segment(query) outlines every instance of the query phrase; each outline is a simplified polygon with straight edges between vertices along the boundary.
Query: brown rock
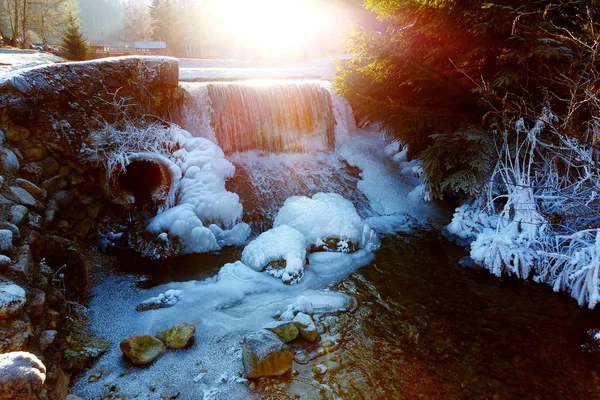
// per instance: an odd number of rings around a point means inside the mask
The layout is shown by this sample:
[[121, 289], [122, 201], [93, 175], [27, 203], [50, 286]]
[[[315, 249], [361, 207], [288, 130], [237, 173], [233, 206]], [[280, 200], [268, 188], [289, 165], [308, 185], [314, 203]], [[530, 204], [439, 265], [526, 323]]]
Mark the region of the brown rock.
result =
[[242, 360], [247, 378], [255, 378], [267, 376], [279, 376], [284, 374], [291, 370], [294, 353], [292, 349], [281, 341], [274, 333], [264, 330], [251, 333], [245, 336], [242, 347]]
[[16, 184], [26, 191], [31, 195], [38, 200], [42, 200], [46, 198], [47, 193], [46, 190], [40, 188], [33, 183], [25, 179], [17, 178], [15, 181]]
[[46, 301], [46, 297], [45, 293], [41, 291], [37, 291], [37, 292], [34, 296], [29, 305], [29, 315], [35, 322], [39, 322], [44, 314], [45, 303]]
[[64, 165], [59, 168], [59, 172], [58, 172], [60, 176], [64, 178], [69, 175], [69, 174], [71, 171], [71, 167], [67, 166], [68, 165]]
[[54, 391], [53, 389], [54, 398], [59, 399], [65, 399], [67, 395], [69, 387], [71, 375], [70, 373], [65, 373], [61, 367], [57, 366], [56, 370], [54, 372], [54, 377], [56, 381], [54, 385]]
[[166, 352], [167, 348], [163, 342], [148, 335], [138, 335], [123, 340], [120, 344], [120, 348], [124, 355], [137, 365], [147, 365], [151, 363]]
[[0, 342], [0, 353], [15, 351], [23, 351], [27, 350], [29, 340], [33, 333], [31, 325], [21, 320], [6, 320], [4, 321], [0, 321], [0, 338], [4, 338]]
[[166, 344], [167, 348], [172, 349], [179, 349], [187, 347], [190, 343], [194, 335], [196, 328], [193, 324], [187, 323], [179, 323], [169, 329], [157, 333], [156, 338], [160, 340]]
[[48, 310], [46, 314], [47, 320], [47, 325], [48, 329], [54, 330], [58, 330], [60, 328], [62, 321], [62, 317], [60, 313], [58, 311], [50, 309], [51, 310]]
[[39, 144], [32, 144], [27, 146], [23, 149], [22, 153], [26, 161], [40, 161], [47, 157], [47, 150], [43, 145]]
[[27, 139], [32, 133], [26, 128], [21, 126], [13, 125], [9, 127], [4, 128], [6, 139], [13, 142], [18, 142]]
[[42, 168], [39, 164], [35, 163], [30, 163], [21, 167], [20, 172], [21, 177], [37, 185], [43, 172]]

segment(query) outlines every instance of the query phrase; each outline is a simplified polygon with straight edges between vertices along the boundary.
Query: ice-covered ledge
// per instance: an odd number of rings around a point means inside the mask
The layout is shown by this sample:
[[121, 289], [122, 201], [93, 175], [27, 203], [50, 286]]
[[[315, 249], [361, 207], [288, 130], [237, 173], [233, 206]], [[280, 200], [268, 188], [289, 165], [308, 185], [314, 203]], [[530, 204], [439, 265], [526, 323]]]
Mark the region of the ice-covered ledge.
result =
[[166, 119], [176, 96], [179, 78], [179, 64], [177, 59], [166, 57], [137, 57], [133, 56], [102, 59], [92, 61], [54, 64], [13, 71], [0, 77], [0, 128], [8, 141], [14, 143], [24, 155], [29, 154], [33, 157], [37, 154], [41, 156], [48, 152], [55, 156], [64, 157], [77, 165], [83, 162], [81, 149], [90, 143], [90, 133], [106, 123], [111, 123], [125, 116], [134, 119], [144, 115], [150, 115]]

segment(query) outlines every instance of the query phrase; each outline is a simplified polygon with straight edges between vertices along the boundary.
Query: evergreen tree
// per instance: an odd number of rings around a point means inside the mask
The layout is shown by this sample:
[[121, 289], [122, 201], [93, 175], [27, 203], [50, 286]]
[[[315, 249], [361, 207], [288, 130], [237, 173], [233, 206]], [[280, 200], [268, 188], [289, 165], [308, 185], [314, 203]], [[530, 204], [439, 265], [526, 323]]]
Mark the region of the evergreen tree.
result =
[[[438, 198], [444, 193], [472, 194], [486, 178], [482, 165], [488, 165], [495, 154], [471, 153], [457, 160], [452, 156], [464, 154], [464, 147], [477, 146], [483, 151], [495, 149], [484, 136], [491, 130], [495, 115], [505, 112], [507, 103], [516, 104], [523, 99], [537, 107], [531, 114], [539, 114], [550, 93], [557, 98], [568, 95], [555, 86], [556, 76], [568, 72], [576, 62], [577, 54], [562, 37], [572, 34], [577, 38], [589, 24], [587, 11], [591, 10], [594, 22], [600, 17], [600, 7], [594, 7], [595, 0], [368, 0], [364, 3], [385, 27], [379, 32], [363, 29], [355, 32], [350, 41], [350, 52], [359, 55], [342, 66], [335, 83], [338, 89], [352, 104], [358, 117], [381, 122], [384, 130], [409, 145], [410, 156], [424, 158], [425, 177], [435, 177], [427, 187]], [[460, 182], [461, 177], [467, 177], [470, 183]]]
[[82, 61], [87, 59], [89, 51], [88, 45], [85, 38], [84, 38], [79, 25], [72, 13], [69, 13], [66, 28], [63, 34], [62, 41], [62, 45], [65, 49], [63, 54], [67, 59], [77, 61]]

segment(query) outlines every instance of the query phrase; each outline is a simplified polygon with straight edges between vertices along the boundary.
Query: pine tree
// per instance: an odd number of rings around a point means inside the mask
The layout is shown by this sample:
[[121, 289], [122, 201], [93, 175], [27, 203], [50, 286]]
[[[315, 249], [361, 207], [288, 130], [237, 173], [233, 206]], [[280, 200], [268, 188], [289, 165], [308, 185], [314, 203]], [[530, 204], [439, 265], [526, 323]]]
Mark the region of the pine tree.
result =
[[78, 61], [82, 61], [87, 59], [89, 51], [88, 45], [85, 38], [75, 17], [70, 13], [67, 19], [67, 24], [62, 39], [62, 45], [64, 48], [64, 57], [70, 60]]

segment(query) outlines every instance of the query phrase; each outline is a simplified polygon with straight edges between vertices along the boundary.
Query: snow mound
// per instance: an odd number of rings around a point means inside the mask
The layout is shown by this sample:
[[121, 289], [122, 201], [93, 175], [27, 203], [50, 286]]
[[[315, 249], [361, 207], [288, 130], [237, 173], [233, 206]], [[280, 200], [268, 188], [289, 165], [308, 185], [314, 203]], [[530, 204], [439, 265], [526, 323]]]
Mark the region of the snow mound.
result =
[[352, 203], [341, 196], [333, 193], [317, 193], [311, 198], [300, 196], [295, 196], [287, 199], [277, 216], [274, 223], [275, 228], [286, 224], [304, 235], [309, 245], [313, 244], [320, 247], [329, 239], [339, 239], [338, 246], [340, 251], [350, 247], [352, 243], [371, 252], [378, 248], [380, 243], [376, 233], [361, 219]]
[[[261, 271], [265, 269], [269, 274], [282, 279], [284, 283], [291, 284], [297, 283], [301, 280], [304, 273], [304, 269], [306, 254], [306, 240], [303, 234], [287, 225], [283, 225], [262, 233], [259, 237], [248, 244], [242, 254], [242, 262], [251, 268], [257, 271]], [[267, 264], [281, 260], [285, 260], [285, 266], [281, 268], [277, 268]]]
[[238, 223], [242, 216], [243, 208], [237, 194], [226, 191], [225, 182], [235, 174], [235, 167], [224, 158], [224, 154], [220, 147], [207, 139], [193, 136], [181, 129], [171, 129], [172, 139], [180, 147], [172, 156], [174, 162], [181, 169], [182, 177], [178, 182], [174, 202], [175, 206], [155, 216], [146, 227], [147, 231], [157, 236], [162, 242], [178, 248], [177, 253], [182, 254], [207, 252], [218, 250], [224, 246], [244, 243], [250, 233], [250, 227], [244, 223]]

